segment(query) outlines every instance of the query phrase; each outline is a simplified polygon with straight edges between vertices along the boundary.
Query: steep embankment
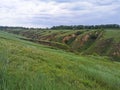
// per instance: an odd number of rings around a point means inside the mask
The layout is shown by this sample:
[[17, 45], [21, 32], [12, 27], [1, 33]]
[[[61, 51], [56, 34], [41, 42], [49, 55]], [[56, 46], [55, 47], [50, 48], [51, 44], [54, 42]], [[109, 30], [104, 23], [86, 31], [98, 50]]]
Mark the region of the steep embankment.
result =
[[10, 32], [24, 36], [30, 39], [30, 41], [37, 41], [39, 43], [47, 45], [52, 46], [59, 48], [64, 49], [75, 52], [78, 52], [84, 54], [92, 54], [97, 55], [97, 54], [101, 55], [106, 56], [106, 55], [111, 57], [119, 61], [120, 57], [120, 34], [119, 36], [120, 30], [17, 30], [19, 31], [13, 30], [11, 30], [7, 32]]
[[85, 56], [87, 57], [77, 55], [67, 52], [60, 50], [51, 49], [50, 47], [37, 44], [27, 41], [22, 40], [18, 39], [23, 37], [13, 35], [3, 32], [0, 31], [0, 90], [120, 90], [120, 63], [118, 62], [113, 62], [108, 59], [104, 57], [94, 56]]

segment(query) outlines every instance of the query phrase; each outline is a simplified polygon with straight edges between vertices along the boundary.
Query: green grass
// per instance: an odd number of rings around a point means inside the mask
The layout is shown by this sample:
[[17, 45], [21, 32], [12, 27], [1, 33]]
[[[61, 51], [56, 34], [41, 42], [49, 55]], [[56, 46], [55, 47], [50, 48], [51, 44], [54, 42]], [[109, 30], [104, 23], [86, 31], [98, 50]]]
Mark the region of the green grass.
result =
[[104, 36], [105, 39], [112, 38], [116, 41], [114, 42], [120, 42], [120, 37], [119, 33], [120, 35], [120, 30], [106, 30]]
[[47, 46], [40, 45], [27, 41], [22, 40], [18, 39], [21, 37], [3, 32], [0, 31], [0, 90], [120, 90], [120, 62], [115, 62], [108, 60], [110, 59], [106, 57], [96, 56], [86, 56], [76, 55], [72, 53], [61, 50], [52, 49]]

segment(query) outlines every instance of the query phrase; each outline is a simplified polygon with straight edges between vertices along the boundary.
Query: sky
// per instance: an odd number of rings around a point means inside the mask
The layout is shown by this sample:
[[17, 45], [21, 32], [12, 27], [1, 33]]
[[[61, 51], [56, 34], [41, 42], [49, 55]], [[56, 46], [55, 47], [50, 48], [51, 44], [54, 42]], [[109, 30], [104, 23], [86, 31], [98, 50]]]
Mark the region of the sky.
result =
[[0, 0], [0, 26], [16, 26], [35, 27], [48, 27], [62, 25], [87, 25], [106, 24], [120, 24], [120, 0]]

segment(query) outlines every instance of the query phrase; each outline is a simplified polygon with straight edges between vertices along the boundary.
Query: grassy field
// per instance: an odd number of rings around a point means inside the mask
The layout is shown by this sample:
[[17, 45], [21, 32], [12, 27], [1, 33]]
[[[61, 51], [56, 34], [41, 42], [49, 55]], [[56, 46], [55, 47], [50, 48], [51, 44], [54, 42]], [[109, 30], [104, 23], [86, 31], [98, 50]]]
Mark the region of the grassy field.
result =
[[109, 38], [114, 38], [115, 42], [120, 42], [120, 37], [119, 33], [120, 35], [120, 30], [115, 31], [117, 30], [107, 30], [104, 35], [104, 38], [108, 39]]
[[86, 30], [7, 30], [8, 32], [20, 35], [25, 37], [31, 40], [28, 41], [33, 41], [33, 40], [40, 43], [41, 44], [46, 44], [55, 48], [63, 49], [69, 51], [76, 53], [80, 53], [88, 55], [99, 54], [97, 55], [107, 56], [111, 57], [112, 60], [120, 61], [120, 34], [119, 36], [120, 30], [118, 29], [99, 29], [93, 30], [90, 29]]
[[108, 57], [95, 56], [91, 55], [87, 56], [76, 55], [73, 53], [67, 52], [63, 50], [55, 49], [51, 49], [51, 47], [37, 44], [27, 41], [22, 40], [18, 39], [22, 37], [4, 32], [0, 31], [0, 90], [120, 90], [120, 62], [111, 61]]

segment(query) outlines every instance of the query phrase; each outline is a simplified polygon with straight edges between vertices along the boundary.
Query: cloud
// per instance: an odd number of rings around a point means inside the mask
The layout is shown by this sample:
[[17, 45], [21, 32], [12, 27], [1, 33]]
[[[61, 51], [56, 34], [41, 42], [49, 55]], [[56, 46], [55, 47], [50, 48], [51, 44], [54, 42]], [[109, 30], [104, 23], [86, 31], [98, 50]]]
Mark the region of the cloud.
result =
[[[108, 21], [112, 21], [109, 23], [120, 23], [119, 21], [115, 21], [114, 18], [110, 18], [113, 17], [118, 16], [120, 7], [120, 1], [118, 0], [101, 0], [103, 1], [97, 0], [58, 0], [19, 0], [0, 0], [0, 25], [8, 25], [27, 26], [31, 26], [44, 27], [48, 26], [66, 24], [66, 25], [79, 24], [94, 24], [105, 23], [104, 19], [108, 18], [107, 19]], [[103, 22], [98, 22], [101, 20]], [[108, 19], [112, 19], [113, 20], [110, 20]], [[119, 20], [119, 16], [118, 19]]]

